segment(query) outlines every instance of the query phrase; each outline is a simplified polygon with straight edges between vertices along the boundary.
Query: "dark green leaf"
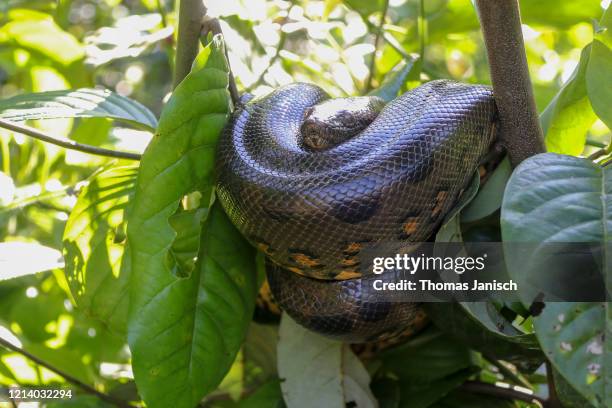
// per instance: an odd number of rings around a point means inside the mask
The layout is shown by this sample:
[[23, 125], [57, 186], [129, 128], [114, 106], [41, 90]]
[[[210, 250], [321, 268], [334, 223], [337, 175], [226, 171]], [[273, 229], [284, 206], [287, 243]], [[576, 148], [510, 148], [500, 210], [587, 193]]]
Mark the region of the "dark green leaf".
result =
[[385, 0], [345, 0], [348, 6], [359, 13], [365, 19], [367, 19], [369, 15], [375, 12], [382, 12], [384, 6]]
[[123, 121], [152, 131], [157, 125], [157, 120], [151, 111], [136, 101], [107, 90], [83, 88], [82, 89], [54, 91], [18, 95], [9, 99], [0, 100], [0, 118], [15, 121], [21, 121], [35, 119], [73, 118], [74, 117], [100, 117]]
[[169, 218], [168, 222], [176, 233], [176, 237], [169, 252], [169, 263], [168, 267], [175, 276], [184, 278], [190, 276], [195, 266], [195, 262], [200, 246], [200, 239], [202, 228], [202, 221], [206, 216], [207, 209], [196, 209], [194, 210], [180, 211]]
[[[502, 233], [504, 242], [608, 242], [612, 223], [612, 167], [603, 168], [589, 160], [548, 153], [538, 155], [524, 161], [515, 171], [508, 184], [502, 208]], [[541, 314], [534, 319], [536, 334], [544, 351], [560, 374], [595, 407], [611, 406], [612, 396], [609, 390], [612, 383], [612, 375], [603, 368], [611, 364], [612, 340], [603, 336], [611, 321], [609, 303], [561, 303], [547, 302]], [[517, 282], [525, 305], [531, 302], [531, 295], [524, 295], [523, 283], [527, 274], [532, 281], [535, 272], [522, 264], [522, 258], [538, 259], [538, 247], [529, 254], [506, 251], [506, 261], [510, 275]], [[609, 272], [609, 244], [603, 247], [603, 266]], [[540, 274], [544, 280], [549, 274]]]
[[512, 170], [508, 159], [506, 158], [499, 164], [471, 202], [461, 211], [461, 222], [473, 222], [484, 218], [490, 215], [499, 209], [501, 205], [506, 184], [511, 174]]

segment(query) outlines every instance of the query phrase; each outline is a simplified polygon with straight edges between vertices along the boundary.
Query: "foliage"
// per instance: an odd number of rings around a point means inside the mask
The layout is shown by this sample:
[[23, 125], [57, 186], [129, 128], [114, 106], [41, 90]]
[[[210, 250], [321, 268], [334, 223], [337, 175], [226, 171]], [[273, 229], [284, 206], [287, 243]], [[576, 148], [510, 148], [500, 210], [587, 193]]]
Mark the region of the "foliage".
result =
[[[309, 0], [205, 1], [209, 16], [220, 18], [223, 35], [206, 40], [187, 79], [171, 91], [177, 17], [174, 0], [11, 0], [0, 2], [0, 120], [23, 122], [53, 136], [108, 149], [142, 153], [140, 164], [61, 149], [0, 127], [0, 339], [19, 346], [57, 369], [51, 370], [0, 344], [0, 402], [4, 385], [71, 387], [77, 396], [71, 401], [52, 401], [43, 406], [113, 406], [93, 393], [93, 389], [116, 401], [152, 406], [212, 407], [311, 406], [452, 407], [527, 407], [528, 403], [488, 396], [465, 387], [465, 381], [493, 384], [499, 382], [530, 388], [543, 397], [548, 386], [542, 362], [548, 360], [558, 395], [567, 407], [611, 407], [610, 383], [610, 309], [608, 304], [552, 303], [534, 314], [528, 294], [512, 305], [498, 302], [429, 305], [428, 313], [435, 324], [397, 347], [366, 357], [349, 346], [309, 333], [284, 316], [279, 327], [251, 322], [259, 283], [255, 253], [215, 202], [213, 172], [215, 144], [232, 108], [228, 87], [230, 67], [240, 91], [261, 95], [280, 85], [296, 81], [316, 82], [334, 96], [374, 93], [387, 101], [427, 80], [447, 78], [473, 83], [491, 83], [476, 12], [470, 0], [321, 1]], [[610, 222], [610, 163], [612, 13], [596, 1], [521, 0], [521, 12], [529, 67], [549, 153], [531, 158], [513, 171], [506, 159], [479, 189], [478, 177], [436, 237], [438, 241], [608, 241]], [[523, 274], [509, 250], [509, 267], [518, 280]], [[93, 388], [77, 388], [59, 370]]]

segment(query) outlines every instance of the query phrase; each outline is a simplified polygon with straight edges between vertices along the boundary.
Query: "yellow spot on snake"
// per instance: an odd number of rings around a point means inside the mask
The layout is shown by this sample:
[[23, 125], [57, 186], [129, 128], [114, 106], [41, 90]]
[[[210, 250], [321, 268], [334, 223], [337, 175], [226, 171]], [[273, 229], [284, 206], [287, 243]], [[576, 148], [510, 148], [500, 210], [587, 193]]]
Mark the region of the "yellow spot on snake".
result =
[[318, 260], [307, 255], [302, 253], [297, 253], [292, 255], [291, 254], [291, 258], [300, 265], [306, 267], [312, 267], [319, 266], [320, 264]]
[[357, 271], [351, 270], [343, 270], [338, 274], [336, 275], [335, 279], [339, 280], [343, 280], [361, 277], [361, 273]]
[[410, 220], [403, 224], [403, 232], [407, 235], [413, 234], [417, 229], [419, 225], [418, 222], [417, 218], [411, 218]]
[[432, 217], [435, 218], [441, 211], [446, 199], [447, 199], [448, 193], [447, 191], [439, 191], [437, 195], [435, 201], [435, 205], [432, 211]]

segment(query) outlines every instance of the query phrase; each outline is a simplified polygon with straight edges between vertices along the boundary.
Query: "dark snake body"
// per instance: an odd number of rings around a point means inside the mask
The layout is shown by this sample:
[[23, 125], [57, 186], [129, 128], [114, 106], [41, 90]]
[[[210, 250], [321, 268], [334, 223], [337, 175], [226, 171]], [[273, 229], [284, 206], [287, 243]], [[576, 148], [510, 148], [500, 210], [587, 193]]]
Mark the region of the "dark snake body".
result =
[[398, 252], [406, 242], [423, 242], [430, 238], [459, 197], [493, 143], [496, 118], [496, 109], [490, 88], [442, 80], [427, 83], [400, 96], [386, 105], [369, 126], [352, 138], [325, 150], [311, 151], [300, 143], [300, 129], [306, 113], [329, 97], [320, 87], [307, 84], [293, 84], [282, 87], [264, 97], [252, 100], [235, 111], [219, 143], [217, 158], [217, 195], [229, 217], [246, 238], [266, 254], [268, 261], [267, 273], [273, 295], [283, 309], [301, 324], [327, 335], [353, 342], [373, 341], [410, 326], [418, 327], [424, 316], [415, 303], [379, 303], [363, 297], [362, 285], [368, 285], [373, 278], [360, 269], [360, 252], [365, 246], [387, 242], [398, 244]]

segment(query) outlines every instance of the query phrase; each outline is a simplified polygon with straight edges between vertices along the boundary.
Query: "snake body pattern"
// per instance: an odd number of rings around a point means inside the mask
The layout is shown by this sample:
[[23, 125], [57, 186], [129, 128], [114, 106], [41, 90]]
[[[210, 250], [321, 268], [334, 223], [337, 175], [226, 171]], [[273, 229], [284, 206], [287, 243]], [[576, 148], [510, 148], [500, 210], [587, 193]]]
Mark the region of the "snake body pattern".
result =
[[376, 341], [410, 328], [417, 330], [426, 319], [418, 304], [406, 302], [382, 303], [368, 298], [364, 287], [371, 284], [372, 272], [360, 267], [360, 253], [366, 246], [383, 243], [402, 245], [427, 241], [439, 227], [444, 217], [453, 207], [494, 142], [497, 113], [491, 88], [437, 79], [403, 94], [387, 104], [355, 134], [321, 149], [312, 149], [304, 145], [301, 129], [306, 117], [322, 104], [329, 103], [331, 97], [317, 86], [301, 83], [286, 85], [263, 97], [250, 100], [234, 112], [220, 140], [217, 155], [217, 196], [233, 223], [250, 242], [266, 254], [268, 280], [274, 297], [281, 307], [300, 324], [328, 336], [352, 342]]

